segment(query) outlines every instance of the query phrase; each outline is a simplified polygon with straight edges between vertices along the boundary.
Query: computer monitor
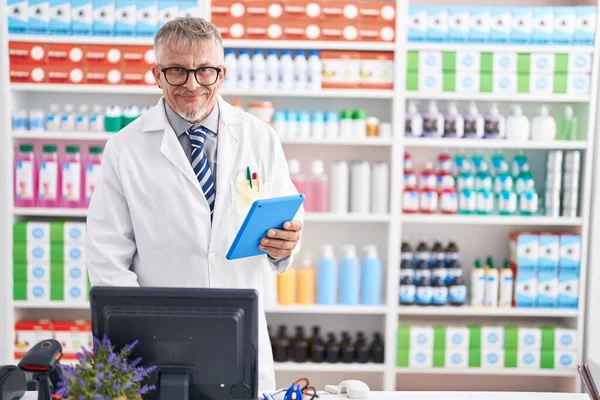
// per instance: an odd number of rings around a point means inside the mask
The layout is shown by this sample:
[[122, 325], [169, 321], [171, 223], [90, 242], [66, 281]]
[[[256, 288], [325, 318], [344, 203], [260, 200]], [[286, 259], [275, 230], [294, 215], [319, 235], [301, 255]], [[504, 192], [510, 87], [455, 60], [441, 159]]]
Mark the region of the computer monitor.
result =
[[157, 367], [147, 383], [155, 385], [157, 390], [144, 395], [143, 399], [176, 400], [215, 400], [256, 399], [258, 390], [258, 293], [254, 290], [232, 289], [147, 288], [115, 287], [93, 287], [90, 294], [93, 335], [101, 339], [105, 333], [114, 345], [120, 348], [138, 339], [139, 343], [132, 356], [143, 358], [143, 365]]

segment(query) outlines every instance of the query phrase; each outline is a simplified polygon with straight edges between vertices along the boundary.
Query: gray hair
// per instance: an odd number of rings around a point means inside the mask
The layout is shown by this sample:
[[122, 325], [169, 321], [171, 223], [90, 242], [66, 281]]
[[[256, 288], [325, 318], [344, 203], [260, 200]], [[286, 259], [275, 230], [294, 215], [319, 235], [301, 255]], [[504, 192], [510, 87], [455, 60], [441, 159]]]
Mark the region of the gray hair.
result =
[[154, 51], [156, 60], [159, 61], [159, 52], [160, 48], [163, 44], [167, 44], [177, 51], [182, 52], [190, 51], [200, 44], [209, 41], [213, 41], [223, 48], [223, 43], [221, 35], [214, 25], [202, 18], [194, 17], [178, 17], [169, 21], [158, 30], [154, 38]]

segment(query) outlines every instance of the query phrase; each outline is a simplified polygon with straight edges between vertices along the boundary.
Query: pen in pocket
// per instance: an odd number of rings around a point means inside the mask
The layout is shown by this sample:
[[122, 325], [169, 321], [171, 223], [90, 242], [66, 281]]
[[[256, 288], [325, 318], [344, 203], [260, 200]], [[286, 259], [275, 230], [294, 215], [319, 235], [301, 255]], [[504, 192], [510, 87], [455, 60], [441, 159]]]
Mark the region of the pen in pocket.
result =
[[260, 193], [260, 184], [259, 177], [257, 172], [254, 172], [252, 175], [252, 179], [255, 180], [256, 180], [257, 188], [257, 192]]

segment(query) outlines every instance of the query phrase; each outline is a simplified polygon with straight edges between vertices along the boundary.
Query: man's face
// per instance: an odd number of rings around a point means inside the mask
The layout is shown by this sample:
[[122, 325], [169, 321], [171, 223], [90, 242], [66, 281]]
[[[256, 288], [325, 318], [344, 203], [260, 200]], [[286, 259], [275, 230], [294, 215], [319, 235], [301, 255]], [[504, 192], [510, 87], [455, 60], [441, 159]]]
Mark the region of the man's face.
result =
[[[165, 100], [172, 109], [183, 118], [191, 122], [198, 122], [206, 117], [214, 107], [217, 97], [217, 93], [222, 85], [226, 72], [223, 63], [223, 49], [211, 39], [198, 44], [192, 51], [178, 51], [174, 49], [167, 42], [161, 45], [157, 60], [159, 65], [153, 67], [154, 76], [162, 89]], [[161, 68], [178, 67], [189, 69], [194, 69], [207, 66], [218, 67], [222, 69], [215, 84], [208, 86], [201, 86], [191, 72], [184, 86], [172, 86], [167, 82]]]

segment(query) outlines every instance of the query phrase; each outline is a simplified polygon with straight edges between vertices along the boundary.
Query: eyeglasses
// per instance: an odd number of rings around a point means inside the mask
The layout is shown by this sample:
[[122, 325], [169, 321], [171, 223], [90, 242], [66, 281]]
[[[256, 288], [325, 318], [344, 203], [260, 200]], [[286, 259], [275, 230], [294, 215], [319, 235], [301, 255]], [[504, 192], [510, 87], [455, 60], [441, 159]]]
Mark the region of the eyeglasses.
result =
[[171, 67], [161, 68], [161, 72], [163, 73], [168, 84], [172, 86], [182, 86], [186, 84], [189, 78], [190, 73], [193, 73], [197, 83], [203, 86], [210, 86], [216, 83], [222, 68], [218, 67], [205, 66], [195, 69], [188, 69], [180, 67]]

